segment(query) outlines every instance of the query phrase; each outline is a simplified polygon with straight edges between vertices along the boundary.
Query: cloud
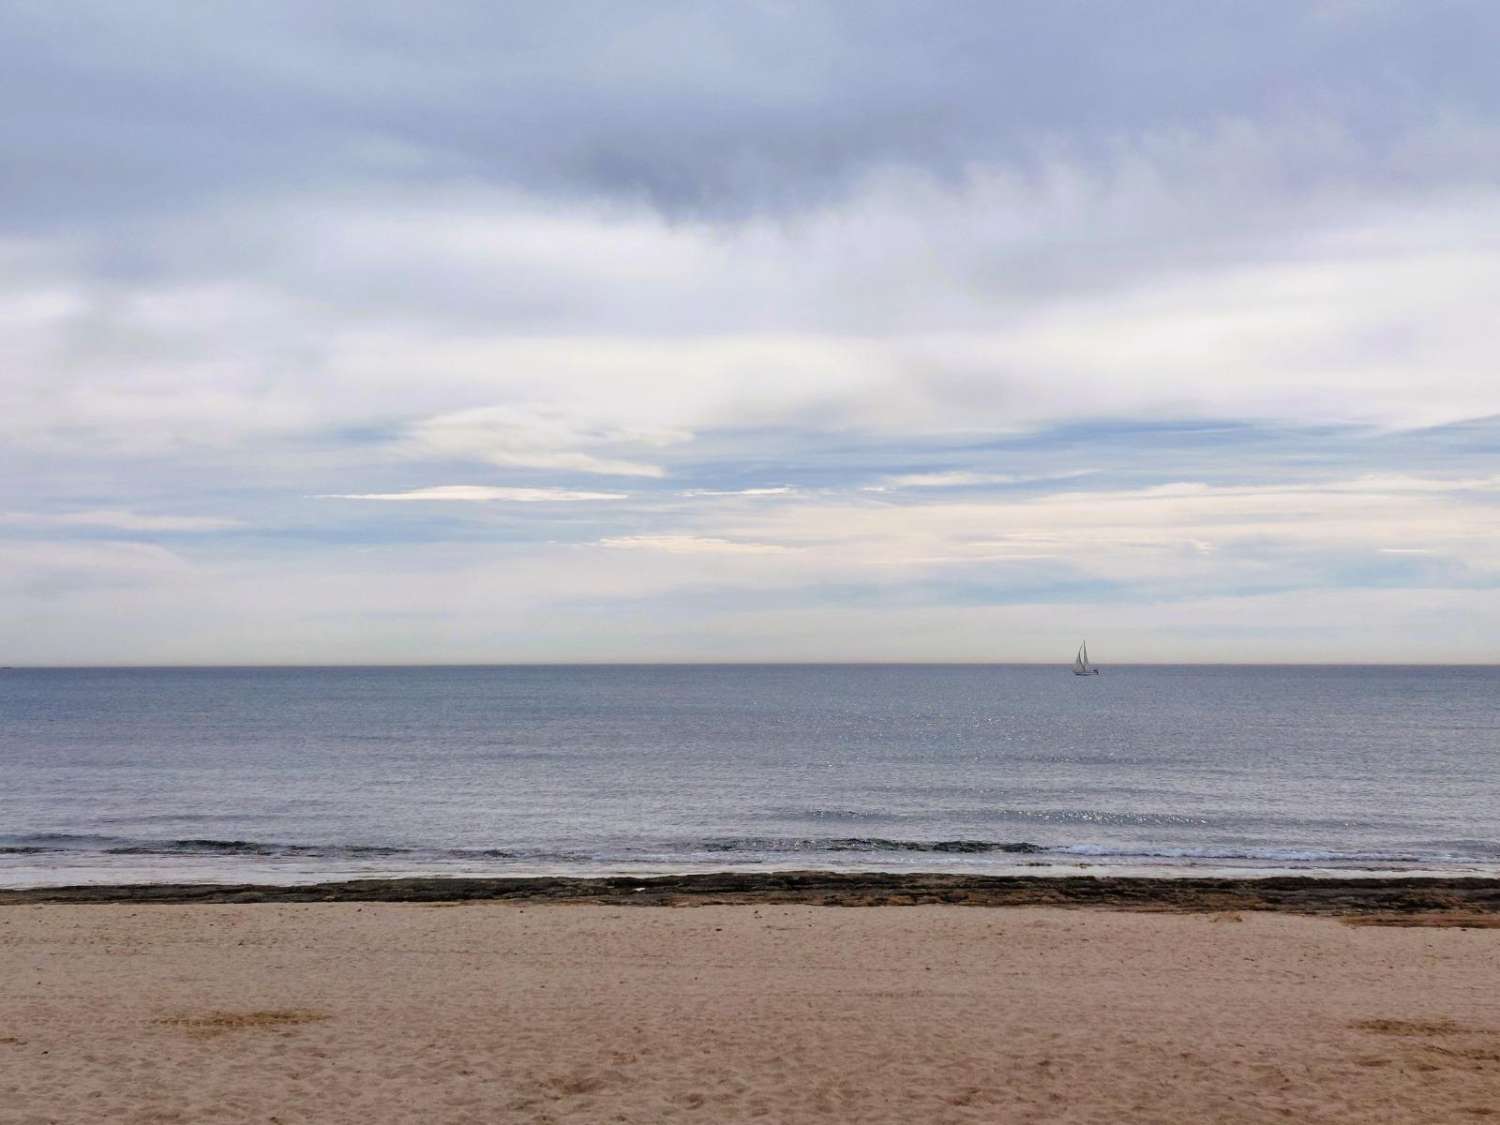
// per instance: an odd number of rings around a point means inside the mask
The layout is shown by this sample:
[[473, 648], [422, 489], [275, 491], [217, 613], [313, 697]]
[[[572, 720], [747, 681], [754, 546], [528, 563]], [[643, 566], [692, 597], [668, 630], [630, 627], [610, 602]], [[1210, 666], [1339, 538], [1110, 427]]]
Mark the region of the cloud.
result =
[[[1332, 192], [1326, 214], [1270, 211], [1249, 245], [1232, 218], [1257, 205], [1229, 195], [1191, 232], [1174, 225], [1199, 167], [1231, 156], [1177, 151], [1139, 177], [1066, 171], [1033, 184], [991, 169], [952, 184], [923, 179], [878, 183], [797, 223], [678, 224], [630, 207], [572, 213], [573, 238], [539, 243], [521, 275], [504, 256], [509, 233], [556, 212], [556, 202], [501, 191], [424, 199], [281, 200], [237, 214], [165, 218], [151, 245], [181, 245], [183, 256], [141, 273], [98, 277], [90, 259], [143, 254], [137, 245], [99, 245], [80, 260], [64, 249], [0, 286], [0, 305], [14, 309], [1, 345], [9, 374], [0, 389], [0, 436], [10, 448], [49, 457], [214, 460], [225, 450], [347, 446], [355, 434], [372, 455], [443, 464], [656, 479], [714, 458], [745, 434], [801, 433], [855, 444], [905, 442], [908, 454], [933, 441], [1126, 419], [1418, 428], [1500, 416], [1485, 295], [1500, 286], [1500, 250], [1491, 198], [1464, 191], [1390, 203]], [[624, 227], [640, 248], [601, 272], [589, 243], [610, 247]], [[456, 220], [493, 256], [421, 236]], [[203, 255], [236, 265], [234, 282], [193, 276]], [[366, 241], [351, 233], [383, 216], [392, 233]], [[664, 257], [683, 262], [679, 270], [634, 269]]]
[[613, 549], [655, 551], [673, 554], [779, 555], [790, 553], [792, 549], [784, 546], [766, 543], [736, 541], [719, 538], [687, 535], [639, 535], [637, 536], [607, 537], [599, 541], [600, 546]]
[[870, 488], [935, 488], [958, 487], [987, 484], [1012, 484], [1018, 479], [1012, 474], [977, 473], [965, 471], [938, 472], [901, 474], [885, 478], [882, 485]]
[[1489, 477], [1444, 479], [1382, 474], [1309, 482], [1230, 485], [1184, 482], [1124, 490], [1058, 491], [1041, 494], [907, 500], [835, 498], [766, 510], [741, 510], [705, 527], [703, 533], [801, 547], [811, 573], [841, 568], [847, 573], [874, 566], [918, 572], [926, 566], [1059, 559], [1074, 573], [1115, 582], [1231, 584], [1262, 581], [1295, 586], [1327, 581], [1338, 560], [1352, 553], [1376, 554], [1394, 543], [1420, 543], [1448, 554], [1474, 571], [1500, 578], [1500, 537], [1493, 514], [1498, 480]]
[[637, 430], [618, 425], [589, 425], [586, 418], [571, 416], [562, 409], [488, 407], [455, 412], [425, 419], [412, 428], [408, 445], [414, 455], [440, 459], [481, 461], [501, 466], [562, 470], [588, 474], [662, 477], [665, 471], [656, 465], [598, 455], [589, 449], [650, 446], [655, 447], [686, 440], [688, 434], [669, 430]]
[[133, 531], [186, 532], [211, 532], [227, 530], [243, 526], [243, 520], [221, 517], [141, 514], [126, 510], [88, 510], [55, 513], [15, 512], [0, 512], [0, 525], [41, 526], [71, 526]]
[[[0, 541], [0, 592], [32, 601], [50, 603], [71, 597], [95, 598], [112, 590], [172, 586], [181, 591], [194, 574], [191, 564], [181, 556], [158, 545], [126, 541]], [[20, 659], [35, 639], [24, 630], [16, 634], [17, 644], [10, 659]], [[109, 611], [107, 602], [97, 608]]]
[[738, 489], [698, 489], [684, 490], [677, 494], [683, 497], [717, 497], [740, 496], [753, 497], [793, 495], [798, 490], [790, 486], [776, 486]]
[[1076, 470], [1057, 473], [1035, 474], [990, 473], [960, 470], [897, 474], [883, 478], [881, 484], [864, 486], [866, 491], [879, 491], [908, 488], [948, 488], [1039, 483], [1070, 479], [1088, 475], [1094, 470]]
[[[1344, 591], [1381, 582], [1392, 603], [1378, 620], [1401, 625], [1432, 590], [1493, 582], [1500, 389], [1491, 294], [1500, 290], [1500, 77], [1483, 49], [1500, 29], [1500, 9], [1391, 0], [1288, 5], [946, 4], [750, 4], [715, 11], [671, 2], [642, 11], [567, 0], [541, 8], [457, 0], [434, 11], [343, 1], [196, 6], [142, 2], [2, 6], [0, 61], [16, 111], [0, 117], [7, 172], [0, 190], [0, 509], [8, 541], [182, 534], [176, 563], [122, 546], [95, 571], [186, 567], [197, 619], [162, 596], [14, 582], [0, 601], [0, 636], [47, 637], [83, 653], [131, 643], [206, 660], [273, 643], [233, 623], [261, 589], [284, 590], [282, 659], [314, 651], [361, 659], [390, 607], [434, 616], [430, 630], [380, 634], [414, 661], [489, 643], [463, 614], [482, 601], [526, 623], [506, 652], [640, 655], [696, 608], [727, 652], [832, 628], [828, 652], [899, 650], [982, 652], [980, 620], [1032, 629], [1084, 602], [1135, 628], [1156, 604], [1197, 597], [1227, 634], [1251, 626], [1229, 604], [1274, 588]], [[370, 518], [369, 502], [494, 504], [454, 537], [451, 523]], [[1287, 656], [1307, 602], [1258, 601], [1284, 620]], [[303, 627], [338, 586], [343, 617]], [[1026, 598], [1035, 612], [947, 612]], [[620, 610], [608, 637], [581, 608], [586, 605]], [[94, 567], [57, 548], [61, 570]], [[367, 502], [308, 506], [310, 494]]]
[[366, 501], [397, 502], [491, 502], [546, 503], [620, 500], [628, 497], [623, 493], [582, 491], [554, 488], [501, 487], [469, 485], [448, 485], [422, 488], [390, 493], [321, 494], [315, 498]]
[[[7, 117], [0, 139], [31, 171], [15, 183], [12, 219], [76, 226], [115, 211], [132, 217], [187, 206], [235, 190], [267, 195], [333, 179], [418, 186], [459, 179], [498, 181], [571, 200], [644, 200], [675, 217], [794, 211], [823, 204], [882, 168], [915, 166], [952, 178], [974, 163], [1040, 163], [1061, 138], [1094, 159], [1108, 159], [1113, 140], [1153, 127], [1188, 133], [1210, 121], [1254, 121], [1279, 107], [1315, 107], [1349, 123], [1358, 141], [1301, 153], [1298, 173], [1330, 162], [1369, 178], [1393, 175], [1388, 166], [1439, 114], [1482, 119], [1495, 108], [1497, 82], [1480, 45], [1494, 41], [1497, 16], [1484, 4], [1445, 4], [1439, 21], [1420, 3], [1223, 6], [1171, 0], [1142, 11], [1107, 3], [1020, 3], [999, 16], [985, 3], [946, 3], [939, 18], [915, 5], [755, 4], [722, 11], [670, 3], [643, 13], [584, 0], [513, 8], [456, 0], [439, 13], [331, 0], [313, 17], [291, 0], [183, 13], [181, 5], [151, 0], [124, 8], [97, 2], [74, 14], [44, 3], [6, 6], [0, 61], [25, 112]], [[1425, 175], [1441, 175], [1459, 158], [1449, 154]], [[61, 133], [71, 141], [65, 156], [48, 145]]]

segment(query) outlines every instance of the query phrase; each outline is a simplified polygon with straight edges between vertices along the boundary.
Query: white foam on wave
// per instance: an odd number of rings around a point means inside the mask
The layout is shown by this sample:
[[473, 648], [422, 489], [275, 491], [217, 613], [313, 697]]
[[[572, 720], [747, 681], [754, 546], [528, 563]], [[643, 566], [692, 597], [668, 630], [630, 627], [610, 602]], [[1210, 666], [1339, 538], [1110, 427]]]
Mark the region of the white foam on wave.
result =
[[1397, 863], [1403, 864], [1472, 862], [1475, 857], [1441, 853], [1389, 852], [1347, 852], [1324, 850], [1287, 848], [1163, 847], [1149, 848], [1088, 844], [1075, 844], [1046, 850], [1051, 854], [1070, 855], [1091, 858], [1209, 860], [1279, 863]]

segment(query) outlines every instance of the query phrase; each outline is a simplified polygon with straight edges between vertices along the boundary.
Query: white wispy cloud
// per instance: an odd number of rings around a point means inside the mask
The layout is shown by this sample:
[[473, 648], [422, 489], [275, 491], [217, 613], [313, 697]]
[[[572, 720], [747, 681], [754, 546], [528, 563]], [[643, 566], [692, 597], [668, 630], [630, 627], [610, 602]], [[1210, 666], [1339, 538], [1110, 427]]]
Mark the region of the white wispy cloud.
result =
[[772, 555], [789, 554], [793, 549], [785, 546], [767, 543], [739, 541], [713, 537], [686, 535], [638, 535], [634, 536], [607, 537], [598, 541], [605, 548], [662, 552], [672, 554]]
[[317, 499], [393, 502], [502, 502], [535, 503], [605, 501], [627, 499], [627, 493], [574, 490], [555, 488], [509, 487], [466, 485], [448, 485], [421, 488], [398, 492], [372, 493], [319, 494]]
[[41, 526], [70, 526], [146, 532], [210, 532], [226, 530], [244, 526], [243, 520], [225, 517], [145, 514], [119, 509], [96, 509], [92, 510], [53, 513], [21, 512], [0, 512], [0, 525]]
[[1092, 474], [1093, 470], [1073, 470], [1064, 472], [1040, 474], [1018, 474], [952, 470], [899, 474], [884, 477], [880, 484], [864, 486], [864, 491], [884, 491], [892, 489], [950, 488], [989, 485], [1007, 485], [1039, 483], [1072, 479]]
[[794, 494], [797, 490], [791, 486], [775, 486], [738, 489], [695, 489], [680, 491], [678, 495], [684, 497], [702, 497], [711, 496], [715, 497], [738, 496], [754, 497], [765, 496], [781, 496]]
[[868, 486], [871, 491], [889, 488], [934, 488], [957, 487], [986, 484], [1013, 484], [1017, 478], [1009, 474], [982, 473], [965, 471], [935, 472], [900, 474], [884, 478], [880, 485]]
[[810, 571], [833, 566], [919, 569], [935, 561], [975, 563], [1053, 556], [1064, 559], [1075, 573], [1120, 581], [1184, 579], [1231, 582], [1251, 576], [1295, 584], [1305, 581], [1311, 559], [1346, 552], [1378, 552], [1394, 544], [1413, 543], [1448, 554], [1474, 568], [1500, 574], [1500, 528], [1494, 517], [1494, 493], [1500, 482], [1488, 477], [1447, 478], [1383, 474], [1308, 482], [1231, 485], [1185, 482], [1139, 488], [957, 498], [919, 493], [909, 499], [835, 499], [767, 509], [742, 509], [702, 533], [802, 547]]
[[[1500, 491], [1500, 475], [1455, 477], [1426, 477], [1397, 473], [1369, 473], [1342, 479], [1276, 483], [1250, 483], [1239, 485], [1210, 484], [1205, 482], [1181, 481], [1149, 486], [1132, 493], [1140, 497], [1165, 499], [1201, 497], [1239, 498], [1244, 497], [1327, 495], [1387, 497], [1427, 494], [1437, 495]], [[1083, 498], [1094, 494], [1076, 493], [1070, 495]], [[1100, 495], [1120, 495], [1106, 492]]]
[[28, 541], [0, 542], [0, 587], [50, 598], [114, 588], [161, 584], [180, 583], [192, 574], [192, 566], [181, 556], [157, 544], [128, 541]]
[[549, 469], [601, 475], [660, 477], [666, 474], [659, 465], [618, 457], [608, 451], [662, 446], [686, 440], [691, 435], [666, 428], [639, 428], [616, 421], [592, 422], [586, 407], [582, 410], [547, 407], [496, 406], [452, 412], [425, 419], [411, 429], [408, 445], [409, 450], [428, 458], [475, 460], [501, 466]]

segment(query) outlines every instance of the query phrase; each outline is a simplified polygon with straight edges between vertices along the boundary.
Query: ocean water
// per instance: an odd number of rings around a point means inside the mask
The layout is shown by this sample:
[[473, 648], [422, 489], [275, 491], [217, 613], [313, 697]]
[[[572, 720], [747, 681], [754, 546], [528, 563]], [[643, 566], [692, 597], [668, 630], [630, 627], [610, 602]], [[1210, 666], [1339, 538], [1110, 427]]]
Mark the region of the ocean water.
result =
[[169, 880], [295, 882], [370, 875], [660, 872], [781, 867], [1054, 874], [1148, 871], [1159, 875], [1312, 871], [1500, 874], [1500, 668], [1108, 666], [1099, 678], [1074, 678], [1066, 666], [774, 666], [677, 666], [0, 671], [0, 886]]

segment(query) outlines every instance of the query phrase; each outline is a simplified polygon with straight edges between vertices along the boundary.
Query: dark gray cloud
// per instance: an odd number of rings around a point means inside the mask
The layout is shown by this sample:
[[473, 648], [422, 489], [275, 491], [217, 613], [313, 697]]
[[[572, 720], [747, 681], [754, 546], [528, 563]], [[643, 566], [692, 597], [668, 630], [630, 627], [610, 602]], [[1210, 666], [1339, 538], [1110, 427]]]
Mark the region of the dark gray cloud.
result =
[[1339, 169], [1393, 178], [1491, 173], [1450, 152], [1435, 165], [1397, 155], [1440, 121], [1491, 121], [1500, 107], [1500, 10], [1487, 3], [1238, 3], [1183, 0], [1145, 4], [1051, 0], [1016, 3], [556, 3], [544, 5], [361, 3], [58, 3], [45, 0], [0, 8], [0, 73], [5, 74], [7, 111], [0, 120], [5, 222], [12, 230], [180, 211], [243, 193], [303, 191], [311, 187], [466, 181], [648, 201], [669, 212], [731, 215], [827, 200], [873, 170], [897, 164], [955, 177], [977, 160], [1025, 164], [1061, 144], [1083, 157], [1140, 134], [1200, 129], [1215, 121], [1326, 118], [1342, 126], [1346, 146], [1285, 170], [1310, 182]]

